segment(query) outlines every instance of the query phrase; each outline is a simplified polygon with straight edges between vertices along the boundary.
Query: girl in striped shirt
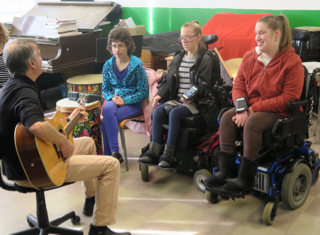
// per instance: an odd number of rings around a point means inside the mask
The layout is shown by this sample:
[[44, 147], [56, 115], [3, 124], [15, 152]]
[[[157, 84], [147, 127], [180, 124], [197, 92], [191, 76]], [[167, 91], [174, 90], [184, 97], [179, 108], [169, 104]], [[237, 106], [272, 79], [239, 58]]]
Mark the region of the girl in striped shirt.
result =
[[3, 24], [0, 21], [0, 88], [1, 90], [3, 86], [9, 78], [10, 76], [10, 74], [8, 69], [4, 63], [3, 58], [3, 52], [4, 44], [7, 42], [9, 38], [8, 33]]
[[[194, 99], [187, 100], [182, 97], [192, 86], [201, 86], [202, 82], [213, 84], [220, 79], [219, 62], [210, 51], [203, 46], [201, 27], [198, 21], [192, 21], [183, 25], [181, 29], [181, 36], [179, 40], [182, 44], [184, 50], [176, 53], [168, 68], [168, 71], [163, 80], [157, 94], [154, 98], [152, 107], [156, 108], [153, 114], [152, 133], [152, 140], [147, 151], [141, 155], [139, 162], [157, 164], [163, 168], [168, 168], [173, 167], [174, 163], [175, 148], [178, 136], [180, 121], [184, 118], [193, 114], [199, 113], [198, 106], [201, 94], [197, 95]], [[166, 145], [164, 145], [163, 130], [162, 125], [164, 120], [168, 118], [165, 114], [169, 104], [172, 109], [169, 114], [169, 127]], [[157, 106], [160, 99], [164, 104]]]

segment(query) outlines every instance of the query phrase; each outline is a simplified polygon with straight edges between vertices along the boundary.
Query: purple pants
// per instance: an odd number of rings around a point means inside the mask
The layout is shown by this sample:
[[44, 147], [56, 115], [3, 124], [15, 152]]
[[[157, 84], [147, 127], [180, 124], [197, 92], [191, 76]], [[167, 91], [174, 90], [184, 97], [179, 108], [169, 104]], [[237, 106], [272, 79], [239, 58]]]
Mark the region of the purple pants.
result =
[[104, 104], [102, 112], [103, 118], [101, 125], [103, 136], [104, 151], [104, 155], [109, 155], [113, 152], [119, 153], [118, 134], [118, 124], [122, 121], [126, 119], [136, 117], [141, 114], [141, 107], [133, 105], [118, 107], [113, 101], [109, 101]]

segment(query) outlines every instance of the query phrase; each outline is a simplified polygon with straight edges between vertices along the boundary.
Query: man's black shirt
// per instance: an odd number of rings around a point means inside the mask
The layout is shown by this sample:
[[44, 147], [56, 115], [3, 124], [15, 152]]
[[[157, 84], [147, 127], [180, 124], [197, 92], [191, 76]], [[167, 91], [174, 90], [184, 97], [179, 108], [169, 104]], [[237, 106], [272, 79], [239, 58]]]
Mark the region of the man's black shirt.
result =
[[29, 77], [23, 76], [25, 77], [13, 77], [9, 79], [0, 92], [0, 152], [2, 160], [4, 174], [8, 177], [9, 180], [26, 180], [27, 178], [20, 163], [15, 147], [14, 138], [14, 133], [16, 125], [20, 122], [28, 129], [35, 123], [40, 121], [44, 121], [44, 115], [38, 97], [34, 88], [34, 83]]

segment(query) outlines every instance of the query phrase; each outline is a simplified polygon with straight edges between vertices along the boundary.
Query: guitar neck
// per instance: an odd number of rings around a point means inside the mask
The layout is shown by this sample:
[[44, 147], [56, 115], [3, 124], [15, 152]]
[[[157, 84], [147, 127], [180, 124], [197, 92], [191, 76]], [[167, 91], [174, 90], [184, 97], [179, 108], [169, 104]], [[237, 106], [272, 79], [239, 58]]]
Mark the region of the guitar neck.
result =
[[76, 125], [81, 118], [81, 115], [79, 110], [76, 114], [70, 121], [66, 126], [64, 129], [64, 130], [66, 134], [66, 136], [70, 136], [69, 135]]

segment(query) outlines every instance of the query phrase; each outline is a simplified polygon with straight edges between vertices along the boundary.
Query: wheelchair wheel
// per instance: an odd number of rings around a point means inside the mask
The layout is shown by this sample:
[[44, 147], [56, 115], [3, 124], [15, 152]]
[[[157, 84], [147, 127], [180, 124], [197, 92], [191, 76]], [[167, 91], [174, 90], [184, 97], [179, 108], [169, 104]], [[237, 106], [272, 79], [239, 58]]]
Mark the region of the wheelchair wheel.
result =
[[140, 167], [141, 165], [141, 176], [143, 181], [148, 182], [149, 180], [149, 174], [148, 169], [149, 171], [149, 166], [147, 165], [142, 165], [141, 163]]
[[308, 196], [311, 186], [312, 181], [312, 177], [310, 167], [303, 163], [301, 163], [297, 165], [297, 166], [292, 172], [285, 174], [282, 184], [281, 191], [281, 198], [285, 205], [294, 210], [302, 206], [306, 200]]
[[215, 203], [219, 201], [218, 196], [219, 198], [219, 195], [214, 193], [208, 192], [210, 191], [205, 191], [205, 196], [207, 201], [211, 203]]
[[266, 225], [271, 225], [273, 222], [276, 215], [276, 211], [275, 204], [274, 202], [268, 202], [265, 206], [263, 213], [263, 220]]
[[203, 184], [199, 181], [202, 180], [200, 179], [205, 180], [212, 175], [209, 171], [205, 169], [203, 169], [196, 171], [196, 173], [194, 175], [194, 182], [196, 185], [199, 191], [204, 192], [205, 192], [205, 188]]

